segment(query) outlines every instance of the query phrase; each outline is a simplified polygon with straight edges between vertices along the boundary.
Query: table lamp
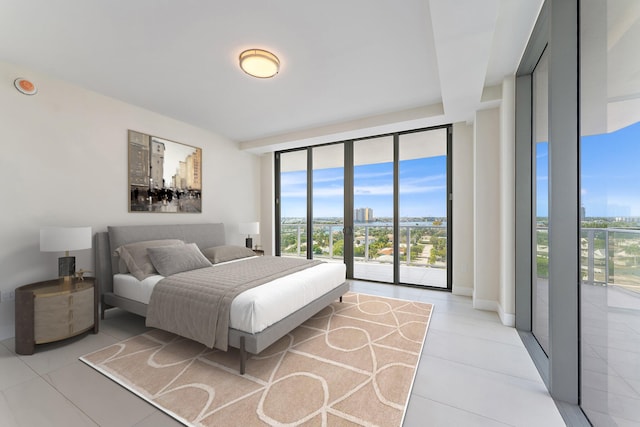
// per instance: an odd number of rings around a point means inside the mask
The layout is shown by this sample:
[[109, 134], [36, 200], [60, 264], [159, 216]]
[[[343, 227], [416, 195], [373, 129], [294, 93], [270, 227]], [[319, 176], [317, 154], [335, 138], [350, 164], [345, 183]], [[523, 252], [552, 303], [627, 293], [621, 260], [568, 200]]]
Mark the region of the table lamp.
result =
[[90, 249], [92, 245], [91, 238], [91, 227], [46, 227], [40, 229], [40, 250], [44, 252], [65, 252], [65, 256], [58, 259], [58, 271], [59, 277], [63, 277], [65, 282], [71, 282], [71, 278], [75, 275], [75, 256], [69, 256], [69, 251], [73, 250]]
[[247, 223], [243, 223], [239, 224], [239, 229], [240, 233], [248, 235], [245, 241], [245, 247], [252, 249], [252, 239], [251, 235], [253, 234], [255, 235], [259, 234], [259, 222], [251, 222]]

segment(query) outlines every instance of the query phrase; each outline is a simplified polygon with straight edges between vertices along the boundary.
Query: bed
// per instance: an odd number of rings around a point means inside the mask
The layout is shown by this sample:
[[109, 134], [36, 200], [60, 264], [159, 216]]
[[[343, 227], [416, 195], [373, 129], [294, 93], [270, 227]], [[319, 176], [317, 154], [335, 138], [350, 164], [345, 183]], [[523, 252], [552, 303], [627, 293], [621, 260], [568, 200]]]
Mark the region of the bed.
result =
[[[244, 374], [247, 354], [258, 354], [334, 301], [339, 299], [350, 289], [345, 277], [345, 264], [327, 262], [300, 269], [285, 276], [269, 276], [247, 290], [243, 291], [233, 298], [229, 307], [228, 326], [225, 330], [226, 340], [225, 346], [240, 349], [240, 373]], [[167, 279], [156, 273], [138, 281], [131, 272], [123, 273], [122, 258], [117, 254], [115, 249], [140, 242], [178, 240], [188, 244], [195, 244], [204, 254], [208, 248], [233, 248], [226, 245], [224, 225], [220, 223], [204, 224], [121, 226], [109, 226], [107, 232], [97, 233], [95, 239], [96, 275], [101, 295], [101, 315], [103, 319], [106, 310], [116, 307], [146, 317], [158, 317], [157, 310], [150, 310], [150, 299], [158, 300], [161, 288], [172, 280], [184, 280], [183, 273], [167, 275]], [[203, 273], [218, 268], [233, 272], [251, 263], [266, 266], [279, 261], [286, 262], [285, 258], [248, 256], [238, 259], [223, 259], [209, 268], [196, 270]]]

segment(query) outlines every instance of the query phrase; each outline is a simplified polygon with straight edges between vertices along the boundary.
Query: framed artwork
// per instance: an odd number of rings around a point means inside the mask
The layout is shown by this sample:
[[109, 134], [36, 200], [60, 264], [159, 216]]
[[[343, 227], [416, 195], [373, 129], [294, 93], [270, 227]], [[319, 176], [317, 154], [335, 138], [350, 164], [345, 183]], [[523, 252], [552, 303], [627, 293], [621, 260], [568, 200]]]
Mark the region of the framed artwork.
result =
[[128, 186], [129, 212], [178, 213], [202, 213], [202, 152], [200, 148], [129, 130], [128, 135]]

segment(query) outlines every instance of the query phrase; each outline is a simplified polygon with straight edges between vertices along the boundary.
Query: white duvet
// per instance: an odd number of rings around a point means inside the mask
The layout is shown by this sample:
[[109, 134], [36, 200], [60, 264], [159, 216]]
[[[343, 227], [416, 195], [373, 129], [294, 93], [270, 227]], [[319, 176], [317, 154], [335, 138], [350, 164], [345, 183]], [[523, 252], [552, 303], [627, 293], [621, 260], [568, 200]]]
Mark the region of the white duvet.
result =
[[[289, 275], [264, 284], [241, 293], [232, 301], [230, 313], [230, 328], [252, 333], [257, 333], [296, 311], [344, 282], [346, 277], [346, 266], [342, 263], [331, 263], [327, 262]], [[141, 281], [129, 274], [115, 274], [114, 279], [114, 294], [146, 304], [149, 302], [153, 288], [163, 277], [159, 275], [151, 276]], [[244, 260], [237, 260], [231, 262], [241, 262]]]

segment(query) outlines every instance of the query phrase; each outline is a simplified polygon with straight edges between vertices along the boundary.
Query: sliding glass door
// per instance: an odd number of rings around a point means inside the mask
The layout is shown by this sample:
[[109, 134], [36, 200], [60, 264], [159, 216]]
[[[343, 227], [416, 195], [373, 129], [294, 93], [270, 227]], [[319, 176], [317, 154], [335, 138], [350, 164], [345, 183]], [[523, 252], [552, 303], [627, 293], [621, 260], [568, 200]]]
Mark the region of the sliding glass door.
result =
[[354, 161], [353, 170], [353, 180], [354, 184], [353, 195], [354, 219], [353, 230], [354, 266], [354, 278], [391, 283], [394, 283], [394, 150], [393, 135], [356, 141], [353, 144]]
[[398, 177], [399, 187], [400, 283], [447, 287], [448, 249], [447, 212], [447, 128], [431, 130], [399, 135], [399, 172]]

